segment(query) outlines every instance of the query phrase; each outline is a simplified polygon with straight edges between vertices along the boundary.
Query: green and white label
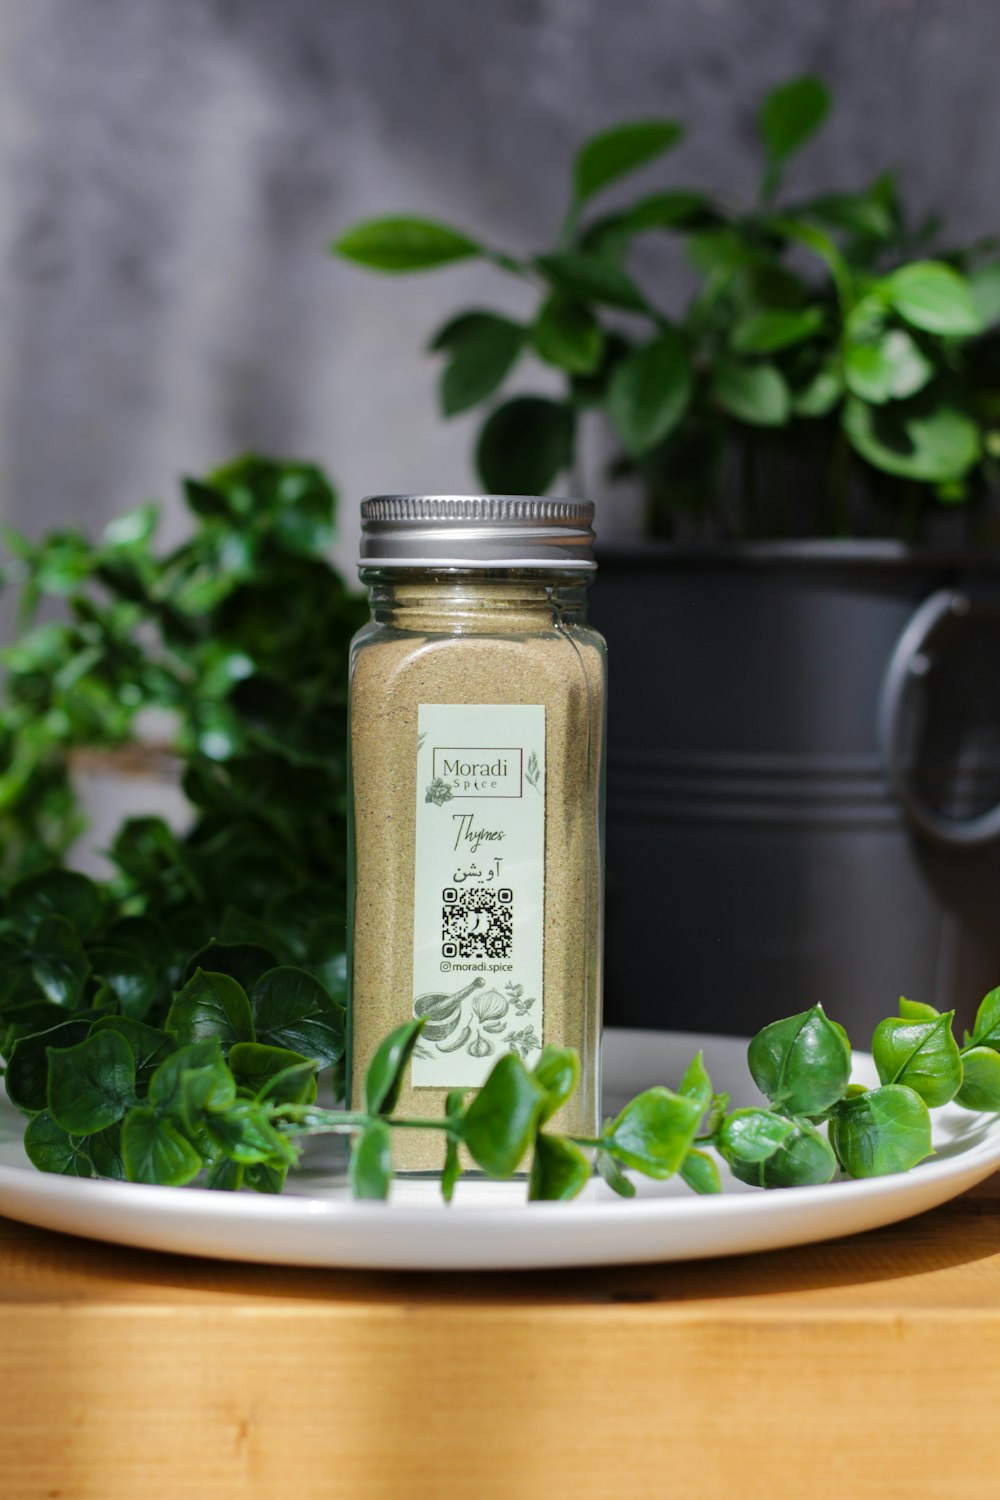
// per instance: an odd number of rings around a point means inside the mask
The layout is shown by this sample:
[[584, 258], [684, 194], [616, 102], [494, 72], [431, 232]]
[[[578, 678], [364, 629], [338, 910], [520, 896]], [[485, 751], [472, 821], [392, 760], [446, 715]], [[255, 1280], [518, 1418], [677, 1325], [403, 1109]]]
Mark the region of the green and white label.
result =
[[545, 706], [421, 704], [418, 722], [413, 964], [413, 1011], [426, 1022], [412, 1063], [412, 1079], [415, 1087], [479, 1087], [500, 1055], [514, 1049], [530, 1064], [540, 1053], [543, 1031], [545, 776]]

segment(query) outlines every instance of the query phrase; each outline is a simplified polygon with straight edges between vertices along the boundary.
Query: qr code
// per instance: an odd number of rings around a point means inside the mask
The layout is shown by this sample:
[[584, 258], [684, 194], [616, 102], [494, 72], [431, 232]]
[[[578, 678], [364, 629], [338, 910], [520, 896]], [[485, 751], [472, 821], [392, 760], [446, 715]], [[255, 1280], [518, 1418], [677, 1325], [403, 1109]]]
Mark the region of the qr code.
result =
[[442, 958], [474, 959], [483, 958], [503, 959], [511, 956], [513, 940], [513, 892], [508, 888], [492, 889], [484, 887], [472, 887], [467, 889], [445, 888], [442, 892], [443, 909]]

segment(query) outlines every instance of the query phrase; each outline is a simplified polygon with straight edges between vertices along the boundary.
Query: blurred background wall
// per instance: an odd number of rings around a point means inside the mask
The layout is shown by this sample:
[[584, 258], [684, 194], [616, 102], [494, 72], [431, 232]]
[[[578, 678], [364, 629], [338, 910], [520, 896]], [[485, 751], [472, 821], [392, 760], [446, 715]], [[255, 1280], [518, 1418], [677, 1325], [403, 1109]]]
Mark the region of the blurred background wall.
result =
[[[649, 180], [683, 186], [711, 183], [746, 196], [758, 177], [752, 120], [762, 90], [804, 70], [822, 73], [837, 95], [836, 115], [791, 172], [788, 189], [850, 186], [896, 164], [917, 209], [943, 209], [957, 237], [1000, 225], [995, 148], [1000, 132], [1000, 7], [995, 0], [487, 0], [4, 0], [0, 8], [0, 512], [32, 534], [54, 523], [98, 528], [113, 513], [152, 496], [173, 502], [177, 474], [200, 470], [246, 447], [321, 460], [337, 479], [347, 517], [339, 552], [353, 558], [355, 501], [366, 490], [471, 488], [470, 421], [439, 421], [427, 337], [454, 309], [476, 303], [518, 309], [518, 288], [476, 264], [412, 279], [376, 277], [329, 259], [324, 245], [350, 221], [404, 210], [453, 221], [498, 245], [540, 247], [561, 217], [570, 158], [582, 135], [622, 118], [659, 114], [686, 119], [690, 138]], [[667, 259], [660, 272], [681, 291], [684, 267]]]

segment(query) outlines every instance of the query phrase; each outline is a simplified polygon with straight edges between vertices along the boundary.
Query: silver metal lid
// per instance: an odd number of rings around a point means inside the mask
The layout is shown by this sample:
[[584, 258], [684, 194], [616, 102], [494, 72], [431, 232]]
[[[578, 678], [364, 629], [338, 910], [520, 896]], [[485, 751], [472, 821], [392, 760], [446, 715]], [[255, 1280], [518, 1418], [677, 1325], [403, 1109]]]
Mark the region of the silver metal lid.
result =
[[496, 567], [593, 570], [593, 504], [571, 499], [502, 495], [384, 495], [366, 497], [361, 504], [362, 530], [360, 568], [390, 567], [487, 569]]

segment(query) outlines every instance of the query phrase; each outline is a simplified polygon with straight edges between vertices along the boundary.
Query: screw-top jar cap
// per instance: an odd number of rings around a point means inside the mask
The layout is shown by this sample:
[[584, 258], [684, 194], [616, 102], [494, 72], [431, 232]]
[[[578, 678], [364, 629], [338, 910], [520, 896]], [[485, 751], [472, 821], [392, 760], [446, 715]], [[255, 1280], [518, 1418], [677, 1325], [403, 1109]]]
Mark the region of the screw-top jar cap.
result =
[[571, 499], [502, 495], [462, 496], [402, 495], [367, 496], [361, 503], [362, 529], [360, 567], [489, 569], [494, 567], [593, 570], [593, 504]]

